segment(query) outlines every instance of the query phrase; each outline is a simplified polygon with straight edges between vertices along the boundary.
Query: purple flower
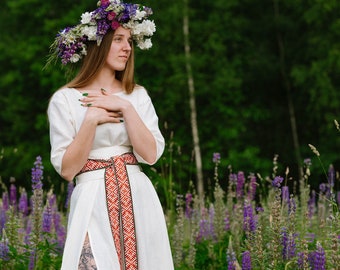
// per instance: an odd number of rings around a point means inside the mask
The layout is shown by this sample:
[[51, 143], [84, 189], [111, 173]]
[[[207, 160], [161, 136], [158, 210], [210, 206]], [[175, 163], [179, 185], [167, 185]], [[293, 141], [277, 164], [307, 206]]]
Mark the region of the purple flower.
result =
[[65, 208], [68, 208], [70, 203], [71, 196], [73, 192], [74, 188], [74, 184], [71, 180], [68, 184], [67, 189], [67, 195], [65, 203]]
[[256, 181], [257, 180], [254, 174], [252, 174], [249, 176], [250, 180], [248, 193], [248, 197], [249, 201], [253, 201], [255, 198], [257, 184]]
[[306, 233], [305, 238], [307, 241], [307, 242], [312, 243], [314, 242], [315, 238], [315, 234], [313, 233]]
[[312, 163], [310, 158], [306, 158], [305, 160], [304, 158], [304, 164], [308, 167], [309, 167], [313, 164]]
[[311, 219], [313, 216], [315, 212], [316, 198], [316, 194], [314, 190], [313, 190], [310, 198], [308, 202], [308, 217]]
[[318, 241], [316, 245], [317, 249], [314, 253], [313, 258], [313, 269], [316, 270], [324, 270], [326, 269], [326, 265], [325, 252], [323, 248], [319, 242]]
[[227, 260], [228, 268], [226, 269], [231, 270], [236, 270], [236, 264], [235, 266], [236, 260], [236, 256], [234, 251], [228, 249], [227, 252]]
[[340, 207], [340, 191], [338, 191], [337, 194], [337, 202]]
[[6, 223], [6, 212], [3, 207], [4, 206], [0, 205], [0, 229], [1, 233], [4, 228]]
[[250, 270], [252, 269], [251, 264], [251, 259], [250, 252], [248, 251], [246, 251], [242, 253], [242, 270]]
[[297, 259], [298, 269], [304, 269], [304, 266], [306, 262], [305, 261], [305, 254], [304, 252], [300, 252], [297, 254], [298, 260]]
[[64, 227], [61, 222], [61, 217], [59, 212], [55, 212], [53, 220], [54, 220], [54, 226], [56, 231], [58, 247], [61, 249], [59, 250], [63, 250], [64, 245], [66, 237], [66, 231]]
[[9, 195], [10, 199], [9, 197], [10, 201], [10, 205], [16, 205], [17, 201], [17, 189], [15, 185], [13, 184], [11, 184], [10, 187], [10, 197]]
[[236, 190], [236, 194], [237, 198], [242, 198], [244, 193], [243, 192], [244, 185], [245, 181], [245, 177], [243, 172], [241, 170], [239, 173], [238, 171], [237, 177]]
[[213, 154], [213, 160], [212, 158], [213, 163], [219, 163], [221, 158], [220, 153], [216, 152], [214, 153]]
[[36, 253], [34, 249], [33, 252], [32, 250], [30, 256], [29, 260], [29, 264], [28, 269], [30, 270], [34, 270], [35, 266]]
[[9, 209], [9, 198], [8, 193], [9, 192], [5, 191], [2, 194], [2, 202], [3, 210], [6, 211]]
[[335, 173], [334, 167], [332, 164], [329, 166], [328, 175], [328, 182], [330, 186], [330, 187], [334, 187]]
[[295, 257], [296, 250], [296, 246], [295, 239], [294, 235], [290, 234], [287, 233], [287, 229], [286, 228], [282, 228], [281, 237], [281, 242], [283, 247], [282, 250], [282, 256], [284, 260], [289, 260], [294, 257]]
[[51, 208], [48, 202], [44, 210], [43, 214], [42, 227], [42, 231], [48, 233], [52, 232], [51, 231], [52, 219], [52, 213]]
[[25, 216], [28, 214], [28, 197], [26, 192], [24, 188], [23, 191], [21, 193], [19, 200], [18, 208], [21, 213]]
[[272, 186], [275, 187], [279, 188], [280, 187], [282, 182], [283, 182], [283, 177], [277, 176], [273, 179], [272, 184]]
[[42, 160], [40, 156], [39, 155], [36, 159], [35, 163], [34, 161], [34, 166], [32, 169], [31, 177], [32, 179], [32, 188], [33, 190], [38, 189], [42, 189], [43, 184], [42, 184], [41, 180], [43, 179], [43, 171]]
[[321, 183], [319, 186], [320, 192], [324, 194], [328, 191], [328, 185], [325, 183]]
[[0, 244], [0, 259], [5, 260], [3, 261], [8, 261], [10, 259], [9, 256], [9, 243], [7, 237], [4, 235], [3, 234], [3, 239], [1, 239]]
[[197, 239], [198, 242], [202, 240], [213, 239], [215, 236], [214, 228], [213, 224], [214, 214], [214, 209], [212, 205], [209, 210], [205, 208], [202, 209], [202, 215], [201, 219], [199, 223], [199, 230], [198, 234]]
[[228, 213], [226, 213], [226, 216], [224, 220], [225, 225], [224, 229], [226, 230], [224, 231], [229, 231], [230, 229], [230, 222]]
[[26, 234], [24, 239], [24, 243], [27, 245], [30, 245], [31, 236], [32, 228], [32, 222], [30, 218], [27, 223], [26, 230]]
[[254, 232], [256, 229], [256, 222], [253, 215], [253, 209], [251, 205], [251, 204], [246, 202], [244, 205], [244, 212], [243, 227], [244, 231], [249, 232]]
[[282, 201], [285, 203], [289, 203], [290, 196], [289, 193], [289, 187], [287, 186], [282, 186]]
[[191, 207], [192, 199], [193, 201], [192, 194], [188, 193], [186, 194], [185, 207], [185, 215], [189, 220], [192, 216], [193, 209]]

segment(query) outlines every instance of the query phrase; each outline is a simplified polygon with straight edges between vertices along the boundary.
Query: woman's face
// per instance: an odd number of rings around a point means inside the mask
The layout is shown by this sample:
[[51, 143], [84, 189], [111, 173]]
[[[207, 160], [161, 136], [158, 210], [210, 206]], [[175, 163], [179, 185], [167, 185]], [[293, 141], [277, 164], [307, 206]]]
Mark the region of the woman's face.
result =
[[129, 59], [130, 58], [132, 42], [131, 31], [122, 27], [120, 27], [115, 30], [112, 40], [111, 46], [106, 61], [106, 67], [116, 71], [122, 71], [124, 70]]

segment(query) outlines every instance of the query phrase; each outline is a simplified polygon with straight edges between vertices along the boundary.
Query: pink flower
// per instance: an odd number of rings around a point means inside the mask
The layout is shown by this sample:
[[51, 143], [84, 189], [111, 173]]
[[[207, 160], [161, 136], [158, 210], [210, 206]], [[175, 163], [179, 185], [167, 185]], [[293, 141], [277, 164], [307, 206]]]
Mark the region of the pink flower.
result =
[[107, 5], [111, 2], [109, 0], [101, 0], [101, 6]]
[[116, 17], [116, 13], [114, 12], [109, 12], [107, 16], [107, 19], [111, 21]]
[[116, 21], [112, 21], [111, 27], [114, 31], [115, 30], [120, 27], [120, 24]]

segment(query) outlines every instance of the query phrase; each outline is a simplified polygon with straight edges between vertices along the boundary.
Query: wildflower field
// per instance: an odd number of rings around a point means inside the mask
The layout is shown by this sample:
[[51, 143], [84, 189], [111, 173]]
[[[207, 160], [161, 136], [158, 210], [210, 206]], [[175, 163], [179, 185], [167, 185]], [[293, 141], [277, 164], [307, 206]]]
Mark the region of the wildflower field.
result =
[[[228, 179], [220, 179], [219, 173], [221, 157], [219, 153], [214, 153], [212, 162], [215, 164], [213, 190], [213, 195], [208, 198], [199, 198], [194, 191], [194, 186], [185, 194], [176, 194], [170, 196], [173, 209], [165, 209], [175, 266], [176, 270], [197, 269], [245, 269], [340, 269], [340, 219], [339, 215], [340, 191], [336, 189], [340, 174], [333, 165], [323, 166], [319, 153], [315, 147], [310, 145], [311, 150], [322, 165], [324, 180], [319, 186], [318, 190], [311, 190], [309, 183], [312, 164], [310, 159], [305, 159], [300, 179], [291, 182], [288, 167], [283, 175], [278, 174], [278, 157], [274, 156], [272, 173], [264, 178], [258, 174], [246, 174], [242, 171], [234, 172], [229, 168]], [[0, 227], [1, 231], [0, 252], [0, 269], [12, 270], [29, 269], [60, 269], [63, 246], [65, 241], [69, 199], [74, 186], [70, 182], [63, 208], [58, 210], [57, 197], [52, 190], [43, 190], [43, 164], [41, 158], [37, 157], [34, 163], [31, 174], [32, 188], [31, 193], [11, 182], [9, 188], [2, 183], [2, 197], [0, 205]], [[227, 181], [227, 189], [222, 189], [221, 181]]]

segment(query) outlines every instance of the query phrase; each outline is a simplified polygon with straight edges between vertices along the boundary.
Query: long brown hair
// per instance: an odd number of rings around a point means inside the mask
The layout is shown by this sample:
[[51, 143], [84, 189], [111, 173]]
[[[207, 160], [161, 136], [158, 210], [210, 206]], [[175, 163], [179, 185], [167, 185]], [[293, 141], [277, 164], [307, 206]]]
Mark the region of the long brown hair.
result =
[[[114, 33], [111, 29], [103, 38], [103, 39], [99, 47], [95, 42], [89, 42], [87, 49], [87, 54], [82, 61], [81, 65], [77, 74], [67, 85], [67, 87], [74, 88], [78, 88], [85, 87], [91, 83], [95, 78], [103, 67], [109, 52]], [[135, 86], [134, 77], [134, 49], [132, 44], [131, 49], [131, 53], [125, 69], [122, 71], [115, 71], [115, 78], [122, 82], [123, 89], [129, 94], [132, 93]]]

